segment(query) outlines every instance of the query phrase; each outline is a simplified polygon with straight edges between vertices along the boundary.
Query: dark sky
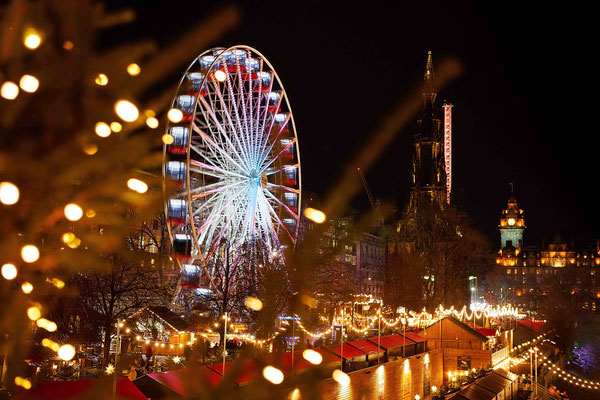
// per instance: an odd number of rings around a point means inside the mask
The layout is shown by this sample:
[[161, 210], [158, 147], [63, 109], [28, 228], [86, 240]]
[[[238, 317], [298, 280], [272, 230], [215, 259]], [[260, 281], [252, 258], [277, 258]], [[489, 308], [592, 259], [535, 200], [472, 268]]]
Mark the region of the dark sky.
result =
[[[520, 207], [524, 209], [527, 226], [525, 244], [533, 245], [560, 233], [564, 240], [600, 238], [598, 199], [594, 187], [598, 187], [598, 165], [596, 154], [600, 145], [597, 106], [590, 98], [595, 98], [597, 83], [595, 58], [597, 34], [592, 12], [567, 2], [553, 9], [550, 2], [475, 2], [466, 1], [362, 2], [360, 7], [350, 6], [351, 2], [293, 1], [238, 2], [243, 17], [240, 26], [214, 45], [248, 44], [256, 48], [271, 61], [285, 86], [294, 111], [300, 145], [304, 189], [323, 194], [339, 175], [345, 163], [368, 137], [388, 111], [422, 80], [427, 50], [432, 49], [435, 62], [445, 56], [456, 57], [463, 65], [463, 75], [440, 92], [438, 99], [454, 103], [453, 140], [453, 189], [462, 192], [464, 206], [478, 228], [489, 235], [494, 244], [500, 241], [497, 229], [499, 214], [509, 195], [508, 183], [513, 181]], [[218, 7], [220, 3], [168, 1], [152, 3], [130, 2], [138, 12], [138, 22], [127, 28], [132, 37], [151, 37], [164, 44]], [[406, 199], [412, 147], [413, 126], [404, 130], [367, 176], [373, 194], [383, 200], [396, 200], [401, 207]], [[362, 193], [355, 201], [356, 208], [368, 207], [366, 196]]]

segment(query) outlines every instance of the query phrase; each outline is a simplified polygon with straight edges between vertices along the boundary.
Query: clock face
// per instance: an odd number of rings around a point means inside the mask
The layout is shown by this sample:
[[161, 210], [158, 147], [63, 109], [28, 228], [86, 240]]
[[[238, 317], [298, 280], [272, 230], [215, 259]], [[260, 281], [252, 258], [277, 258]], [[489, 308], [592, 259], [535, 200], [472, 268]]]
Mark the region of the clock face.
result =
[[515, 225], [515, 221], [516, 222], [514, 218], [509, 218], [507, 222], [509, 223], [507, 224], [511, 226]]

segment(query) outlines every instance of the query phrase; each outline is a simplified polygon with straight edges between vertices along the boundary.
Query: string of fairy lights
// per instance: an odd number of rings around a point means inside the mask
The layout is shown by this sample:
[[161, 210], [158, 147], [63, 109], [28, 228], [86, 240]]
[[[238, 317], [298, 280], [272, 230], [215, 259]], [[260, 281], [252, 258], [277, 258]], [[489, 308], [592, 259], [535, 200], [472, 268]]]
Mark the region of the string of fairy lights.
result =
[[[554, 377], [558, 378], [567, 383], [583, 388], [588, 389], [600, 390], [600, 382], [596, 381], [583, 379], [571, 373], [560, 367], [549, 359], [548, 356], [540, 355], [538, 359], [540, 363], [539, 365], [548, 368], [548, 371], [552, 373]], [[520, 345], [510, 350], [511, 353], [519, 353], [519, 355], [511, 358], [510, 362], [510, 366], [527, 363], [531, 363], [539, 349], [535, 346], [548, 342], [554, 344], [556, 343], [546, 337], [548, 333], [544, 333], [531, 340]]]

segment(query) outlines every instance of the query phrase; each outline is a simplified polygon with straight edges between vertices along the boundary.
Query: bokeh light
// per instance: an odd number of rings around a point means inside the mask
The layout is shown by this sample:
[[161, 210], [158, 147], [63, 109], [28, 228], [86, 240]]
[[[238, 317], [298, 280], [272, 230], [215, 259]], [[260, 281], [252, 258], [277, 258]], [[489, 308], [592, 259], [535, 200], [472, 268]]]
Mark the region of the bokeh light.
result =
[[114, 109], [117, 115], [123, 120], [127, 122], [132, 122], [136, 120], [139, 116], [139, 110], [134, 104], [129, 101], [125, 100], [120, 100], [115, 103]]
[[24, 261], [28, 263], [32, 263], [37, 261], [39, 259], [40, 255], [39, 249], [34, 245], [30, 244], [23, 246], [21, 250], [21, 256]]
[[0, 96], [8, 100], [13, 100], [18, 96], [19, 92], [19, 88], [15, 83], [10, 81], [5, 81], [0, 88]]
[[10, 263], [6, 263], [8, 264], [4, 264], [1, 268], [1, 273], [3, 277], [7, 280], [11, 280], [17, 277], [17, 269], [15, 265]]
[[22, 90], [29, 93], [33, 93], [36, 92], [39, 87], [39, 80], [35, 77], [27, 74], [22, 76], [19, 82], [19, 85]]
[[0, 182], [0, 203], [7, 205], [12, 205], [17, 203], [20, 197], [20, 193], [18, 187], [14, 184], [10, 182]]
[[77, 204], [73, 203], [68, 203], [64, 208], [64, 214], [67, 219], [71, 221], [77, 221], [82, 218], [83, 214], [83, 211], [81, 207]]

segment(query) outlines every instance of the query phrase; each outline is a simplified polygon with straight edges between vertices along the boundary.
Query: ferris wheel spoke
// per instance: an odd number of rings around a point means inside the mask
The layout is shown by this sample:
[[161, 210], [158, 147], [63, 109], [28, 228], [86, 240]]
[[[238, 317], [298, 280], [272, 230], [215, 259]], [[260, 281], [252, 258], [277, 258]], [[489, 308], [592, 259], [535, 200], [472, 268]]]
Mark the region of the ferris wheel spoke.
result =
[[[237, 182], [229, 184], [225, 185], [221, 185], [210, 188], [208, 187], [212, 185], [210, 185], [199, 188], [197, 189], [202, 189], [202, 191], [198, 192], [193, 192], [192, 196], [192, 199], [197, 199], [199, 198], [208, 196], [226, 190], [228, 190], [234, 187], [243, 183], [245, 182]], [[192, 193], [192, 192], [191, 190], [190, 193]]]
[[[265, 162], [268, 156], [272, 151], [279, 138], [287, 126], [287, 125], [291, 118], [291, 113], [284, 121], [276, 136], [272, 141], [269, 146], [267, 150], [262, 149], [261, 152], [260, 162], [261, 164]], [[274, 116], [271, 125], [271, 130], [275, 120]], [[265, 148], [268, 143], [268, 139], [265, 142]], [[270, 133], [266, 134], [270, 136]], [[292, 140], [295, 141], [295, 138]], [[285, 149], [289, 148], [289, 146]]]
[[[246, 149], [244, 149], [239, 137], [238, 133], [239, 129], [236, 129], [236, 124], [234, 122], [232, 118], [230, 110], [233, 109], [237, 118], [238, 125], [237, 126], [240, 127], [239, 122], [239, 118], [237, 114], [237, 110], [233, 97], [233, 93], [234, 93], [231, 89], [231, 79], [228, 73], [227, 80], [227, 84], [231, 94], [229, 101], [230, 105], [227, 105], [222, 93], [219, 85], [215, 85], [216, 87], [216, 94], [220, 101], [223, 111], [222, 113], [226, 118], [231, 129], [232, 136], [233, 136], [237, 144], [237, 148], [232, 148], [232, 150], [242, 150], [241, 153], [245, 161], [247, 167], [250, 165], [250, 160], [248, 152]], [[239, 64], [238, 67], [239, 70]]]
[[[235, 148], [228, 135], [216, 116], [214, 111], [210, 105], [206, 101], [201, 95], [199, 98], [204, 106], [207, 110], [215, 125], [218, 131], [225, 140], [227, 146], [233, 150]], [[211, 138], [202, 130], [198, 129], [194, 126], [194, 130], [201, 134], [203, 138], [214, 146], [219, 149], [233, 162], [242, 170], [247, 171], [248, 165], [245, 165], [245, 168], [239, 165], [237, 162], [233, 161], [233, 158], [226, 152]], [[232, 152], [235, 154], [241, 163], [244, 163], [240, 155], [237, 151]]]
[[295, 243], [295, 241], [292, 235], [287, 228], [277, 213], [273, 208], [271, 204], [267, 201], [264, 202], [268, 209], [272, 217], [278, 224], [287, 234], [293, 243]]
[[[270, 90], [267, 97], [264, 115], [262, 123], [263, 134], [261, 136], [261, 140], [258, 146], [258, 154], [262, 155], [264, 152], [269, 142], [269, 136], [275, 121], [274, 117], [281, 106], [281, 102], [285, 94], [282, 89], [281, 94], [277, 102], [272, 118], [270, 119], [268, 129], [266, 129], [267, 121], [269, 114], [269, 95], [273, 92]], [[286, 121], [284, 127], [288, 124]], [[275, 137], [274, 141], [278, 140]], [[272, 84], [270, 88], [272, 90]], [[262, 159], [262, 157], [259, 158]]]
[[288, 206], [275, 196], [269, 191], [268, 190], [263, 192], [265, 193], [288, 212], [292, 217], [298, 221], [299, 217], [295, 212], [291, 210]]
[[289, 144], [284, 147], [280, 152], [265, 165], [264, 165], [260, 171], [260, 174], [264, 173], [267, 168], [275, 161], [285, 152], [296, 142], [296, 139], [295, 138], [291, 140]]
[[275, 187], [293, 193], [300, 194], [300, 190], [296, 189], [283, 185], [276, 184], [269, 182], [268, 185], [268, 187]]
[[[223, 178], [223, 176], [234, 176], [242, 179], [246, 179], [250, 178], [246, 175], [243, 175], [233, 171], [228, 170], [207, 164], [197, 160], [191, 160], [190, 163], [193, 166], [221, 173], [221, 176], [215, 175], [210, 175], [213, 176]], [[191, 170], [199, 173], [206, 174], [206, 171], [199, 169], [191, 168]]]
[[208, 143], [221, 154], [221, 155], [232, 163], [241, 171], [247, 172], [245, 168], [244, 168], [239, 164], [224, 150], [213, 141], [205, 132], [198, 128], [194, 126], [194, 131], [195, 131]]
[[[198, 232], [204, 231], [209, 224], [216, 218], [223, 213], [223, 211], [228, 206], [245, 191], [247, 184], [245, 187], [237, 190], [236, 194], [231, 196], [226, 200], [224, 204], [220, 206], [217, 210], [213, 209], [213, 213], [206, 219], [202, 225], [198, 230]], [[223, 197], [225, 196], [220, 196]]]

